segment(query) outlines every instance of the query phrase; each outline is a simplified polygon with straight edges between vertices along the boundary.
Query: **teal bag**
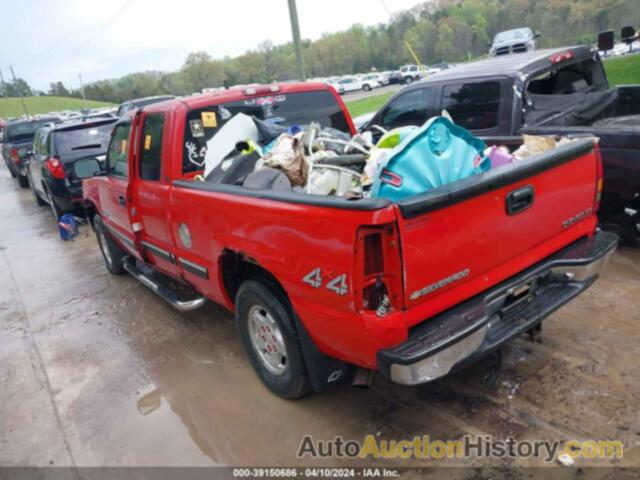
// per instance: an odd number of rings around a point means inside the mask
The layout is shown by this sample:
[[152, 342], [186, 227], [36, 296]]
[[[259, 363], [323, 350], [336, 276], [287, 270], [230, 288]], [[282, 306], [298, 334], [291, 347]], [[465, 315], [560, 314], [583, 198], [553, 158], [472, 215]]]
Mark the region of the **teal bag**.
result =
[[391, 199], [395, 201], [425, 193], [434, 188], [454, 182], [491, 169], [490, 162], [483, 152], [486, 147], [485, 143], [465, 129], [456, 125], [445, 117], [433, 117], [421, 127], [411, 132], [393, 151], [385, 163], [380, 165], [372, 185], [371, 196]]

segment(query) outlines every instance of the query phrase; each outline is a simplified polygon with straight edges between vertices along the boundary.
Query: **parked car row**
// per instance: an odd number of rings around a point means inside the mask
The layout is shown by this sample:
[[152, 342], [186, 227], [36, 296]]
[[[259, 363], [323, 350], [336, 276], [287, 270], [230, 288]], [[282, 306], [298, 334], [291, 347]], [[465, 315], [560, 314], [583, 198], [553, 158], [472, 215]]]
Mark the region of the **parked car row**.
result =
[[451, 65], [444, 62], [440, 62], [431, 66], [406, 65], [395, 71], [372, 72], [367, 74], [361, 74], [342, 76], [337, 76], [325, 78], [319, 77], [310, 80], [313, 81], [318, 81], [326, 83], [334, 87], [339, 94], [343, 94], [355, 91], [368, 91], [388, 85], [393, 84], [409, 84], [427, 76], [433, 75], [449, 68]]
[[173, 96], [156, 96], [129, 100], [120, 105], [118, 109], [112, 107], [75, 112], [52, 112], [46, 115], [37, 115], [21, 119], [14, 119], [0, 124], [0, 142], [2, 156], [12, 176], [16, 177], [21, 187], [31, 189], [38, 205], [50, 207], [56, 221], [64, 214], [69, 213], [80, 216], [84, 215], [82, 187], [82, 180], [92, 176], [97, 172], [104, 170], [105, 165], [104, 161], [112, 130], [119, 117], [134, 109], [173, 98]]

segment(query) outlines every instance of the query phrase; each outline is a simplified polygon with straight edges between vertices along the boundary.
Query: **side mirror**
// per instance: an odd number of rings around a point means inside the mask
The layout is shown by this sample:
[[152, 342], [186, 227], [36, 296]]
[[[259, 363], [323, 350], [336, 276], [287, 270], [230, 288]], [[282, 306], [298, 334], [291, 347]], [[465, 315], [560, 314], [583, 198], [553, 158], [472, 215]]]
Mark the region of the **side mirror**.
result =
[[539, 38], [543, 35], [539, 32], [535, 32], [534, 34], [534, 38]]
[[608, 51], [613, 50], [614, 46], [614, 33], [613, 29], [608, 31], [603, 31], [598, 34], [598, 45], [597, 47], [599, 51], [607, 52]]

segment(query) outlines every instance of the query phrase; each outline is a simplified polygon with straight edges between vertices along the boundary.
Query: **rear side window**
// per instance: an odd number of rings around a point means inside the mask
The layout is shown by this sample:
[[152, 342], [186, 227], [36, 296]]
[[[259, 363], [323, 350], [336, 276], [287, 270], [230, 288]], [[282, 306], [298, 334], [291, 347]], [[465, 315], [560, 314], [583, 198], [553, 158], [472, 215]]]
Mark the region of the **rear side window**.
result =
[[404, 93], [398, 97], [384, 109], [380, 122], [382, 127], [389, 129], [405, 126], [413, 125], [418, 126], [422, 125], [429, 117], [429, 110], [432, 88], [421, 88]]
[[37, 154], [39, 154], [43, 153], [43, 142], [42, 140], [44, 135], [44, 131], [43, 130], [39, 130], [36, 134], [34, 138], [33, 145], [33, 152]]
[[196, 171], [202, 170], [206, 156], [208, 143], [225, 123], [239, 113], [256, 117], [257, 119], [285, 126], [296, 125], [304, 126], [314, 122], [319, 122], [322, 127], [330, 127], [345, 132], [350, 132], [346, 117], [334, 95], [328, 90], [313, 91], [285, 94], [275, 94], [259, 97], [250, 97], [239, 101], [225, 103], [220, 105], [191, 110], [187, 115], [184, 138], [183, 159], [183, 174]]
[[142, 130], [140, 150], [140, 161], [139, 174], [141, 179], [148, 180], [159, 180], [161, 173], [162, 144], [164, 123], [164, 114], [152, 114], [145, 117]]
[[131, 123], [124, 123], [116, 126], [109, 146], [107, 158], [107, 170], [110, 175], [127, 178], [128, 174], [128, 164], [129, 136], [131, 128]]
[[445, 86], [443, 90], [443, 103], [442, 108], [447, 110], [456, 124], [470, 130], [483, 130], [497, 127], [500, 102], [500, 83], [496, 81], [488, 82], [453, 85]]

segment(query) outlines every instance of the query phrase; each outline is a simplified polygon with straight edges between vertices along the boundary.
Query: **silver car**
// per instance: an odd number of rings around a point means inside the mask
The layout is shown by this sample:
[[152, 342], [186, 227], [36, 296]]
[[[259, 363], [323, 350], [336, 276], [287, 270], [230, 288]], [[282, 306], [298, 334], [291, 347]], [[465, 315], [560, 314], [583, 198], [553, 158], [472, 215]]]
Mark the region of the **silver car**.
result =
[[536, 50], [536, 39], [540, 37], [540, 33], [535, 33], [529, 28], [518, 28], [497, 33], [490, 45], [490, 55], [495, 56], [513, 53], [521, 53]]

